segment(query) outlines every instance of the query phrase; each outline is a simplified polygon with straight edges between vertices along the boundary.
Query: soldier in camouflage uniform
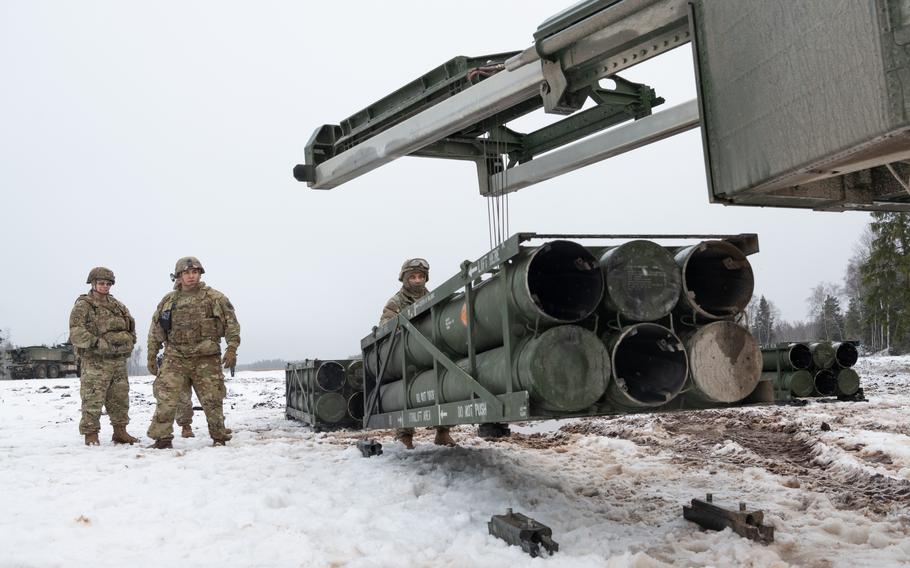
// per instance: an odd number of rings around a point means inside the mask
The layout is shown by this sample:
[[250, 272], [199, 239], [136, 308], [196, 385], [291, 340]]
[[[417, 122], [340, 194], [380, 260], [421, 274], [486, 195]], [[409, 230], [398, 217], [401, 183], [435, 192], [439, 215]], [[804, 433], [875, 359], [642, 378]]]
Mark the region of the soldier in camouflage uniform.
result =
[[115, 282], [114, 274], [109, 268], [97, 267], [90, 271], [86, 283], [91, 285], [91, 290], [77, 298], [69, 318], [70, 340], [81, 359], [80, 392], [82, 403], [82, 415], [79, 427], [80, 434], [84, 435], [86, 445], [99, 445], [100, 419], [102, 406], [106, 407], [114, 432], [112, 442], [133, 444], [139, 440], [127, 432], [129, 400], [129, 386], [127, 372], [127, 361], [136, 342], [135, 323], [127, 308], [110, 294], [110, 288]]
[[193, 410], [192, 401], [192, 390], [188, 389], [182, 392], [178, 401], [176, 419], [177, 425], [181, 427], [181, 436], [184, 438], [194, 437], [195, 435], [192, 429]]
[[[402, 284], [402, 288], [393, 296], [389, 299], [384, 307], [379, 323], [381, 325], [394, 318], [405, 308], [411, 305], [428, 293], [426, 286], [429, 278], [429, 264], [425, 259], [419, 258], [405, 260], [399, 274], [399, 280]], [[449, 427], [438, 425], [434, 441], [435, 445], [450, 446], [456, 445], [449, 432]], [[395, 437], [408, 449], [414, 449], [413, 442], [414, 428], [397, 428]]]
[[[192, 402], [192, 389], [188, 389], [180, 395], [177, 407], [176, 421], [177, 425], [181, 427], [181, 437], [186, 438], [196, 437], [192, 428], [193, 415], [194, 413]], [[224, 431], [228, 434], [232, 434], [232, 429], [225, 427]]]
[[[221, 366], [232, 368], [236, 365], [237, 349], [240, 343], [240, 327], [233, 306], [226, 296], [202, 282], [199, 277], [206, 272], [196, 257], [184, 257], [177, 261], [172, 277], [178, 285], [161, 300], [153, 316], [148, 338], [148, 368], [157, 377], [152, 388], [158, 405], [147, 434], [156, 441], [152, 448], [164, 449], [172, 447], [173, 425], [181, 396], [192, 387], [205, 412], [209, 433], [215, 446], [224, 445], [231, 437], [224, 424], [223, 403], [226, 393]], [[163, 344], [165, 348], [160, 373], [157, 367], [156, 357]], [[222, 359], [221, 352], [221, 337], [226, 339], [227, 346]]]

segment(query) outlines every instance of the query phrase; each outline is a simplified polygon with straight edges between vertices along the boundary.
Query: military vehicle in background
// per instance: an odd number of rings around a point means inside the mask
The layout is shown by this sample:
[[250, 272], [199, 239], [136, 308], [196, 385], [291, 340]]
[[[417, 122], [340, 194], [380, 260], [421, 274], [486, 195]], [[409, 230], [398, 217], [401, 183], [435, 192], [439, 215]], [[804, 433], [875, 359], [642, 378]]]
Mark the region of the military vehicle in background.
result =
[[7, 379], [54, 378], [79, 375], [79, 368], [74, 348], [70, 343], [64, 343], [59, 345], [47, 346], [8, 347], [0, 355], [0, 378]]

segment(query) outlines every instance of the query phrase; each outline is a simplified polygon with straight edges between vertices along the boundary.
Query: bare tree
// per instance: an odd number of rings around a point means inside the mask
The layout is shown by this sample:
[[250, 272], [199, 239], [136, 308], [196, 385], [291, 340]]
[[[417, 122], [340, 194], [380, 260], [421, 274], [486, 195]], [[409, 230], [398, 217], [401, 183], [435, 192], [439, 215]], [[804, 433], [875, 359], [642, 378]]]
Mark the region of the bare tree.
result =
[[128, 361], [128, 374], [132, 376], [141, 374], [143, 375], [147, 373], [145, 362], [143, 360], [143, 348], [137, 344], [134, 349]]

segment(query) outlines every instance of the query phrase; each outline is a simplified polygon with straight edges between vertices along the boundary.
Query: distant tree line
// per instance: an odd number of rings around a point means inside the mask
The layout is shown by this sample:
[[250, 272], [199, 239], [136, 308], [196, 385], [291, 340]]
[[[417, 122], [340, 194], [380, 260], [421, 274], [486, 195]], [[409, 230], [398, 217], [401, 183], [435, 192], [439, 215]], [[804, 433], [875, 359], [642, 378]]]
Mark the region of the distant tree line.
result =
[[825, 340], [835, 341], [859, 340], [867, 352], [887, 351], [893, 354], [910, 353], [910, 213], [872, 213], [872, 220], [856, 246], [846, 269], [843, 284], [820, 282], [807, 299], [809, 317], [807, 321], [790, 322], [781, 320], [779, 311], [772, 301], [763, 295], [752, 300], [747, 309], [747, 321], [751, 332], [760, 343], [767, 344], [779, 342]]
[[285, 369], [288, 361], [276, 358], [274, 359], [265, 359], [246, 364], [238, 364], [236, 370], [252, 371], [281, 370]]

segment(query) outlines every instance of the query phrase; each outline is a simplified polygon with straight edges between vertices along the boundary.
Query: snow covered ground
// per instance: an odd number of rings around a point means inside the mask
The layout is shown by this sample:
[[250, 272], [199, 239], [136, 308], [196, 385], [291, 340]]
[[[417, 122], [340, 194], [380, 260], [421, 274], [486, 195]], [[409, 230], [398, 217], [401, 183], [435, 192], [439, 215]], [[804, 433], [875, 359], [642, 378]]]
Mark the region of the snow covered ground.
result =
[[[569, 421], [518, 428], [508, 441], [487, 442], [474, 437], [472, 428], [455, 429], [460, 448], [434, 448], [429, 431], [418, 431], [419, 447], [409, 453], [391, 442], [390, 432], [373, 433], [384, 445], [384, 455], [364, 460], [353, 446], [357, 433], [316, 434], [283, 417], [284, 372], [247, 372], [228, 380], [227, 423], [236, 433], [227, 447], [211, 448], [201, 411], [196, 413], [196, 439], [175, 439], [175, 450], [150, 450], [144, 434], [154, 408], [150, 377], [132, 378], [130, 432], [143, 438], [142, 446], [113, 446], [107, 417], [102, 417], [102, 447], [85, 448], [78, 433], [79, 406], [78, 379], [0, 382], [0, 567], [93, 566], [538, 566], [607, 567], [698, 566], [910, 566], [910, 358], [862, 359], [858, 367], [869, 403], [812, 402], [806, 407], [773, 407]], [[716, 504], [761, 508], [775, 529], [776, 542], [765, 547], [729, 532], [706, 532], [681, 517], [682, 504], [713, 492]], [[534, 559], [488, 535], [486, 521], [510, 507], [551, 526], [561, 550], [551, 558]]]

